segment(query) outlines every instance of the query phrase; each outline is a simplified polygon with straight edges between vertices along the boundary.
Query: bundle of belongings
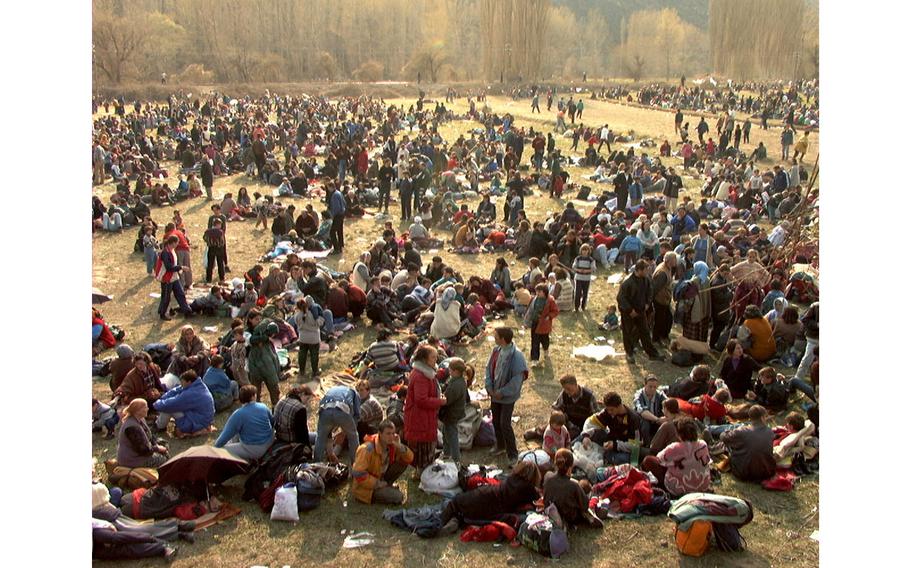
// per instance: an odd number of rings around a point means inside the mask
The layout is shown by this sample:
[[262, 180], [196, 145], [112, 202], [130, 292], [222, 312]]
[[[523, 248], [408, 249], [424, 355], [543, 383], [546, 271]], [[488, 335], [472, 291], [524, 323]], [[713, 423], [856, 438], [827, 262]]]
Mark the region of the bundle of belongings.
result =
[[668, 515], [676, 524], [675, 539], [679, 551], [686, 556], [702, 556], [710, 545], [713, 533], [715, 547], [722, 551], [740, 551], [746, 547], [746, 543], [738, 530], [753, 520], [753, 508], [749, 501], [729, 496], [701, 493], [690, 493], [675, 501], [670, 508]]
[[602, 520], [649, 515], [653, 516], [665, 514], [670, 509], [670, 502], [666, 493], [657, 486], [657, 481], [653, 475], [626, 464], [597, 468], [594, 480], [601, 480], [593, 486], [589, 506], [596, 516]]

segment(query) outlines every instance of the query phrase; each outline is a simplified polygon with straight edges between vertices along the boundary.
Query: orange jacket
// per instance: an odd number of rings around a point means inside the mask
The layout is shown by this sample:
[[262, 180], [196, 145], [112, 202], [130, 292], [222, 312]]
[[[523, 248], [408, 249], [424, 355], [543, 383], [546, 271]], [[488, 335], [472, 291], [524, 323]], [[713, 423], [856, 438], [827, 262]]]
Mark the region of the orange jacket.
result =
[[771, 325], [765, 317], [746, 319], [743, 324], [751, 332], [752, 344], [747, 353], [756, 361], [763, 362], [771, 358], [776, 352], [776, 343], [773, 337], [773, 333]]
[[[379, 442], [379, 433], [366, 437], [364, 443], [358, 447], [352, 468], [353, 486], [353, 494], [358, 501], [368, 504], [372, 503], [372, 495], [377, 483], [382, 477], [382, 455]], [[397, 462], [411, 464], [414, 458], [413, 452], [401, 443], [391, 446], [389, 460], [389, 464]]]

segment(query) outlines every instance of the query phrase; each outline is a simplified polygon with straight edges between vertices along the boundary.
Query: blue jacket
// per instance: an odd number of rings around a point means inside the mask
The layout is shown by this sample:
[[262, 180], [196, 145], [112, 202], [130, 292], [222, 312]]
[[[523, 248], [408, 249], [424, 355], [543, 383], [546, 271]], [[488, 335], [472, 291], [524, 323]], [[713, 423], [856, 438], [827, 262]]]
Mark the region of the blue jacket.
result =
[[338, 386], [328, 389], [320, 402], [319, 407], [320, 411], [328, 407], [335, 407], [339, 404], [346, 405], [355, 421], [359, 421], [360, 413], [360, 398], [356, 391], [352, 388], [343, 386]]
[[[510, 404], [514, 403], [519, 399], [523, 383], [528, 370], [527, 364], [523, 354], [515, 347], [511, 361], [504, 362], [510, 365], [511, 372], [511, 376], [507, 383], [497, 391], [502, 394], [502, 399], [492, 401], [504, 404]], [[493, 360], [493, 354], [500, 352], [501, 348], [498, 346], [494, 348], [488, 361], [485, 372], [485, 385], [487, 392], [491, 393], [494, 391]], [[497, 366], [503, 364], [503, 361], [497, 360]]]
[[330, 199], [330, 212], [333, 217], [340, 215], [344, 215], [346, 212], [346, 206], [344, 197], [340, 191], [336, 190], [333, 193]]
[[165, 393], [153, 406], [157, 412], [171, 414], [182, 413], [181, 417], [175, 419], [176, 426], [182, 433], [191, 433], [208, 427], [212, 425], [215, 413], [213, 397], [203, 380], [198, 379], [186, 387], [179, 386]]
[[261, 445], [269, 443], [274, 439], [274, 433], [273, 426], [274, 420], [271, 412], [267, 406], [258, 402], [250, 402], [243, 405], [231, 415], [214, 445], [216, 447], [222, 447], [238, 435], [242, 443], [250, 445]]
[[213, 396], [222, 396], [231, 395], [231, 382], [224, 370], [210, 366], [203, 376], [203, 381]]

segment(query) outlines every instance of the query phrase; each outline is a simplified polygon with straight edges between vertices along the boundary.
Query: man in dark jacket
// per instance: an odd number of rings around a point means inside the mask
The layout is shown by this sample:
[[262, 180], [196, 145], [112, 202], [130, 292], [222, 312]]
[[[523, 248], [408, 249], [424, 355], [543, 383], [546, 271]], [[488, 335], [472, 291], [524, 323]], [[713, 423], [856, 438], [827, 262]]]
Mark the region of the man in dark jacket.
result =
[[727, 326], [729, 322], [731, 313], [730, 309], [733, 296], [733, 287], [730, 266], [725, 263], [720, 266], [717, 273], [710, 281], [712, 330], [710, 335], [709, 344], [712, 348], [716, 348], [721, 333]]
[[617, 199], [617, 211], [625, 211], [629, 194], [629, 187], [631, 184], [631, 176], [626, 173], [626, 165], [624, 163], [619, 165], [619, 172], [615, 177], [613, 181], [614, 189]]
[[648, 326], [646, 313], [652, 310], [653, 293], [650, 278], [646, 276], [647, 262], [643, 260], [638, 260], [635, 265], [633, 273], [622, 282], [617, 297], [617, 303], [621, 316], [621, 326], [627, 362], [634, 364], [634, 350], [639, 341], [651, 360], [663, 360], [651, 341], [651, 334]]
[[666, 199], [667, 210], [671, 211], [675, 210], [680, 190], [684, 186], [680, 176], [676, 175], [673, 168], [669, 168], [665, 177], [666, 178], [666, 182], [663, 193]]
[[201, 163], [201, 169], [200, 171], [202, 184], [206, 192], [206, 200], [211, 201], [213, 198], [212, 190], [214, 181], [214, 175], [212, 163], [207, 156], [203, 155]]
[[548, 233], [543, 229], [543, 224], [538, 222], [534, 226], [530, 239], [528, 256], [533, 258], [546, 259], [551, 251], [550, 239]]

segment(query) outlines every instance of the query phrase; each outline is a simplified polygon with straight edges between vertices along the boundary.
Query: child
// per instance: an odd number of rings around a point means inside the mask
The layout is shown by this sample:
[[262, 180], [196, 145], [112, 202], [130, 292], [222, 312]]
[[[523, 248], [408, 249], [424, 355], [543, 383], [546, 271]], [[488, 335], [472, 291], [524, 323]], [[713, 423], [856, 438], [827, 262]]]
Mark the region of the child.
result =
[[515, 288], [511, 301], [515, 310], [515, 315], [522, 319], [532, 299], [532, 295], [522, 282], [517, 282], [514, 284]]
[[239, 384], [235, 381], [231, 381], [223, 369], [224, 358], [220, 355], [216, 354], [211, 359], [211, 365], [204, 374], [203, 381], [213, 397], [215, 406], [215, 411], [218, 412], [229, 409], [233, 405], [235, 400], [239, 400]]
[[592, 275], [596, 267], [596, 262], [591, 255], [591, 248], [589, 244], [585, 244], [580, 247], [580, 254], [573, 260], [572, 269], [575, 275], [575, 286], [574, 309], [576, 312], [580, 309], [586, 311], [588, 296]]
[[321, 338], [320, 330], [325, 322], [322, 310], [309, 295], [296, 302], [296, 310], [293, 319], [298, 331], [299, 338], [298, 343], [300, 347], [298, 354], [298, 370], [301, 383], [303, 380], [308, 356], [313, 380], [318, 380], [320, 375], [319, 368], [319, 354]]
[[484, 323], [485, 309], [476, 293], [470, 293], [467, 299], [468, 307], [467, 319], [463, 329], [464, 333], [471, 338], [476, 337], [483, 329]]
[[119, 415], [113, 407], [103, 403], [98, 400], [93, 398], [92, 405], [92, 412], [93, 418], [92, 431], [101, 431], [104, 435], [105, 439], [112, 439], [114, 436], [114, 429], [119, 421]]
[[190, 305], [191, 310], [195, 313], [200, 313], [207, 316], [216, 316], [219, 309], [227, 304], [222, 294], [221, 288], [217, 285], [211, 287], [209, 294], [201, 298], [194, 300]]
[[552, 460], [559, 449], [565, 448], [569, 448], [571, 443], [571, 437], [566, 425], [566, 415], [558, 410], [551, 413], [548, 425], [544, 432], [543, 439], [543, 449], [549, 455]]
[[243, 325], [233, 327], [234, 341], [230, 351], [231, 357], [231, 370], [235, 381], [241, 386], [245, 386], [250, 384], [247, 373], [246, 366], [246, 340]]
[[609, 306], [603, 322], [599, 328], [605, 331], [616, 331], [620, 326], [619, 319], [617, 313], [617, 306], [614, 305]]
[[144, 229], [144, 234], [142, 238], [142, 244], [144, 255], [146, 262], [147, 273], [149, 276], [153, 275], [153, 272], [159, 250], [159, 244], [154, 234], [155, 230], [153, 226], [146, 226]]
[[246, 316], [251, 309], [256, 306], [259, 296], [255, 288], [255, 283], [248, 281], [244, 283], [244, 295], [238, 316], [242, 318]]
[[467, 399], [467, 389], [465, 378], [466, 365], [462, 359], [457, 357], [449, 360], [449, 377], [443, 392], [446, 402], [445, 406], [441, 407], [439, 411], [439, 419], [442, 423], [443, 443], [443, 454], [456, 462], [460, 462], [460, 448], [458, 436], [458, 423], [465, 415], [465, 407]]
[[623, 255], [624, 261], [625, 272], [629, 273], [641, 254], [642, 248], [642, 243], [635, 233], [629, 233], [623, 240], [620, 245], [619, 250], [620, 254]]

